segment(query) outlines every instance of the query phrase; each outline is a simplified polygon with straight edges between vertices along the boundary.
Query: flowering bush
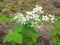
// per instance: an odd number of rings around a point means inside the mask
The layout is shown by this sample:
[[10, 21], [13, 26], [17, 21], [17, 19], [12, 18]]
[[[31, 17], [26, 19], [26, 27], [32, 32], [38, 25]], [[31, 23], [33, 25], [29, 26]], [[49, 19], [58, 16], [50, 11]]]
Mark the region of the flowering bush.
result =
[[43, 24], [43, 22], [54, 22], [55, 18], [55, 16], [50, 14], [44, 15], [43, 16], [44, 11], [42, 9], [44, 8], [40, 7], [42, 6], [36, 5], [35, 9], [34, 7], [32, 11], [26, 11], [26, 14], [20, 13], [16, 13], [14, 18], [12, 19], [15, 20], [18, 24], [18, 26], [13, 30], [9, 30], [8, 34], [4, 37], [4, 43], [7, 42], [11, 42], [12, 45], [14, 44], [15, 45], [15, 43], [22, 44], [24, 42], [28, 43], [25, 45], [31, 45], [32, 41], [34, 43], [36, 43], [38, 35], [38, 33], [34, 28], [35, 26], [39, 27], [37, 26], [41, 27], [39, 26]]
[[25, 15], [21, 13], [14, 14], [17, 15], [13, 18], [15, 19], [19, 19], [16, 21], [21, 23], [22, 24], [26, 24], [29, 20], [31, 23], [32, 28], [33, 27], [38, 25], [38, 27], [40, 23], [40, 26], [43, 22], [41, 21], [45, 21], [48, 22], [49, 21], [54, 22], [55, 18], [55, 16], [50, 14], [44, 15], [43, 16], [44, 11], [41, 9], [44, 9], [40, 6], [38, 5], [37, 4], [35, 9], [34, 7], [32, 11], [26, 11], [26, 14]]

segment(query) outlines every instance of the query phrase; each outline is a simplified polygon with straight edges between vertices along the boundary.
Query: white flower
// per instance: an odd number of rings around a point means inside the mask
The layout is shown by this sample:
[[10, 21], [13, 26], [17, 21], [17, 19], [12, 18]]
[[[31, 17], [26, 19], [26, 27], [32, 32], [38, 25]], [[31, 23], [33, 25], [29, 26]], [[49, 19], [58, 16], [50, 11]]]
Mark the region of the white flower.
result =
[[36, 6], [37, 9], [42, 10], [43, 8], [41, 6], [37, 5]]
[[37, 8], [40, 10], [40, 12], [43, 8], [41, 6]]
[[50, 19], [52, 20], [56, 19], [54, 18], [54, 17]]
[[37, 23], [39, 22], [35, 22], [35, 26]]
[[52, 14], [51, 20], [55, 20], [55, 16], [53, 15]]
[[47, 16], [42, 16], [42, 20], [48, 21], [49, 19], [50, 18], [46, 15]]
[[33, 11], [35, 13], [39, 11], [39, 9], [38, 8], [34, 8]]
[[22, 21], [26, 21], [26, 20], [25, 16], [23, 19], [22, 17]]
[[28, 17], [31, 19], [32, 19], [32, 16]]
[[54, 22], [55, 18], [55, 16], [50, 14], [45, 16], [43, 14], [42, 19], [44, 21], [49, 21]]
[[34, 13], [38, 13], [38, 11], [41, 15], [44, 11], [41, 10], [44, 9], [40, 6], [38, 5], [37, 4], [35, 9], [34, 7], [32, 12]]
[[49, 19], [49, 17], [47, 16], [45, 16], [45, 20], [48, 21]]
[[31, 27], [34, 27], [34, 25], [31, 25]]
[[36, 8], [40, 6], [38, 5], [36, 5]]
[[18, 18], [17, 14], [13, 19], [17, 19]]
[[26, 16], [26, 20], [29, 20], [29, 16], [27, 14]]
[[50, 15], [49, 13], [49, 17], [52, 17], [51, 13]]
[[55, 21], [52, 20], [51, 22], [53, 23]]
[[35, 16], [34, 20], [37, 21], [40, 19], [36, 17]]
[[39, 15], [36, 14], [36, 17], [39, 18]]
[[41, 21], [39, 18], [37, 21]]
[[31, 15], [32, 15], [32, 12], [30, 12], [26, 11], [26, 14]]
[[41, 14], [45, 13], [43, 12], [45, 11], [40, 11]]
[[34, 13], [32, 16], [34, 19], [36, 17]]

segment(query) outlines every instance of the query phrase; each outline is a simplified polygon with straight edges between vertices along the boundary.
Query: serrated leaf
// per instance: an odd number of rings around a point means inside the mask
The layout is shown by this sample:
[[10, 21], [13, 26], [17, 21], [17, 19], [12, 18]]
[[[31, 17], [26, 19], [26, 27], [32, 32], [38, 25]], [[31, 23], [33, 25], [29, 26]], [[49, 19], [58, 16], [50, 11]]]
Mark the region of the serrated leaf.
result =
[[22, 34], [20, 34], [14, 33], [11, 29], [8, 34], [4, 37], [4, 42], [8, 41], [6, 42], [12, 42], [12, 41], [16, 43], [22, 44]]
[[28, 41], [26, 45], [31, 45], [30, 41], [29, 43]]
[[28, 31], [26, 32], [35, 32], [35, 30], [33, 26], [32, 28], [30, 23], [24, 25], [24, 29]]
[[3, 43], [7, 42], [9, 39], [9, 35], [6, 35], [4, 38]]
[[55, 44], [57, 44], [58, 41], [56, 36], [52, 36], [52, 42]]
[[60, 34], [60, 30], [56, 30], [56, 34]]
[[57, 33], [57, 31], [55, 30], [48, 30], [50, 34], [51, 32], [51, 35], [56, 35]]
[[9, 21], [11, 20], [11, 16], [10, 18], [8, 15], [2, 14], [4, 15], [0, 16], [0, 22]]
[[58, 42], [58, 45], [60, 45], [60, 42]]
[[38, 34], [36, 33], [32, 33], [34, 34], [29, 35], [34, 43], [38, 42], [37, 41]]
[[22, 35], [20, 34], [16, 34], [14, 37], [13, 41], [17, 43], [22, 44]]
[[15, 33], [18, 33], [22, 31], [24, 27], [23, 25], [20, 25], [15, 28]]
[[54, 23], [54, 26], [59, 29], [60, 29], [60, 20], [57, 19]]

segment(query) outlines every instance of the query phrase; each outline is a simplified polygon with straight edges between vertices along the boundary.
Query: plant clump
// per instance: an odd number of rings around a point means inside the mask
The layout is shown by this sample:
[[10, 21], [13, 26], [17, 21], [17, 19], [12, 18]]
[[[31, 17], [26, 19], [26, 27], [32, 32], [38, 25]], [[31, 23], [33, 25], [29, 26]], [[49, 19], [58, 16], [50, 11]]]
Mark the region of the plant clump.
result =
[[35, 43], [36, 45], [37, 40], [37, 36], [38, 38], [39, 34], [34, 28], [35, 26], [39, 27], [38, 26], [40, 27], [44, 22], [54, 22], [55, 18], [55, 16], [50, 14], [46, 15], [43, 15], [44, 11], [42, 9], [44, 8], [40, 7], [42, 6], [36, 5], [35, 9], [34, 7], [32, 11], [26, 11], [26, 14], [20, 13], [16, 13], [14, 18], [11, 20], [13, 21], [17, 23], [18, 23], [18, 24], [15, 29], [11, 30], [13, 29], [9, 29], [8, 33], [4, 38], [4, 42], [3, 40], [4, 43], [9, 42], [12, 44], [10, 45], [16, 45], [16, 43], [21, 44], [24, 42], [26, 42], [26, 45], [32, 45], [30, 44]]

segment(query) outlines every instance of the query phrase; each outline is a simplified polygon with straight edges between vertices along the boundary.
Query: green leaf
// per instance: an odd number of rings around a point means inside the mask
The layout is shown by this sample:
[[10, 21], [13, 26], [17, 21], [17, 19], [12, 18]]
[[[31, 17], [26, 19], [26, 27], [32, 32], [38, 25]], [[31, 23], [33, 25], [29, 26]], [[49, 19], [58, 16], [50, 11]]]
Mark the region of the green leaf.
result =
[[56, 34], [60, 34], [60, 30], [56, 30]]
[[31, 23], [29, 21], [28, 23], [24, 25], [24, 30], [27, 30], [27, 32], [35, 32], [35, 31], [34, 27], [31, 27]]
[[41, 15], [39, 17], [42, 21], [42, 15]]
[[24, 27], [22, 26], [24, 25], [18, 25], [15, 29], [15, 33], [18, 33], [22, 31]]
[[57, 33], [57, 31], [55, 30], [48, 30], [51, 35], [56, 35]]
[[30, 35], [29, 35], [34, 43], [38, 42], [37, 41], [38, 33], [34, 33]]
[[7, 42], [9, 39], [9, 35], [6, 35], [4, 38], [3, 43]]
[[16, 37], [12, 40], [17, 43], [22, 44], [22, 34], [17, 34], [13, 37]]
[[60, 45], [60, 42], [58, 42], [58, 45]]
[[15, 22], [19, 19], [15, 19], [11, 18], [10, 20], [11, 22]]
[[34, 28], [34, 27], [29, 26], [32, 24], [28, 23], [24, 25], [23, 26], [23, 30], [21, 32], [25, 37], [28, 33], [29, 32], [34, 32], [32, 33], [36, 32]]
[[10, 21], [11, 19], [12, 18], [7, 15], [3, 14], [4, 15], [0, 16], [0, 23], [6, 21]]
[[58, 43], [57, 36], [52, 36], [52, 41], [54, 44], [58, 44], [57, 41]]
[[11, 29], [8, 34], [4, 37], [4, 42], [3, 40], [4, 44], [6, 42], [12, 42], [12, 41], [16, 43], [22, 44], [22, 34], [20, 34], [14, 33]]
[[16, 43], [15, 42], [11, 42], [11, 45], [16, 45]]
[[27, 44], [25, 45], [31, 45], [31, 42], [27, 42]]
[[59, 29], [60, 29], [60, 20], [57, 19], [54, 23], [54, 26]]

